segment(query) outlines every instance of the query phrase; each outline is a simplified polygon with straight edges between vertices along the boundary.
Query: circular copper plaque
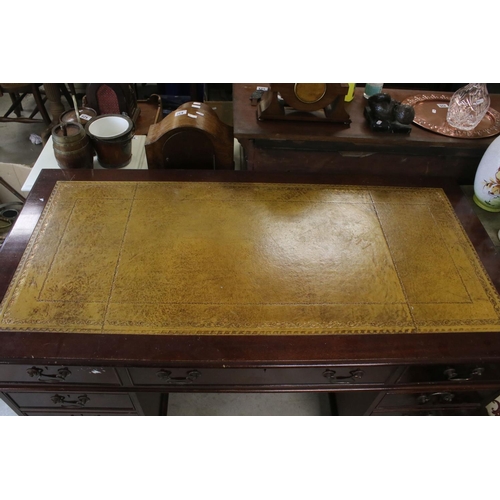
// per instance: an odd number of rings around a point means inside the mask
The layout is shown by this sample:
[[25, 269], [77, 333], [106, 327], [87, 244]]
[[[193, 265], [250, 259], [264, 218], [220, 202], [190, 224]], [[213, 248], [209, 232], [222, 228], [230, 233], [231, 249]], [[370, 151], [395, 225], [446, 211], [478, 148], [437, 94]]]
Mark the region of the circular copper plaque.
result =
[[294, 87], [294, 92], [297, 99], [304, 103], [308, 104], [312, 104], [317, 102], [321, 100], [326, 93], [327, 87], [325, 83], [296, 83]]

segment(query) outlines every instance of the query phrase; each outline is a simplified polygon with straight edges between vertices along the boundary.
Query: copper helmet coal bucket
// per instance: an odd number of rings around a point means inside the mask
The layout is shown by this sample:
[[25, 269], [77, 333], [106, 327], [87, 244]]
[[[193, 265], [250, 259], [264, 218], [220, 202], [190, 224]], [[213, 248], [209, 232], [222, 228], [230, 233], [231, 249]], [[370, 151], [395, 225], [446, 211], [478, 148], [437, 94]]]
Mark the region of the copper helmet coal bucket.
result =
[[135, 131], [133, 122], [128, 116], [117, 114], [98, 115], [90, 121], [84, 126], [86, 131], [96, 152], [99, 164], [105, 168], [120, 168], [124, 167], [130, 163], [132, 156], [132, 140]]

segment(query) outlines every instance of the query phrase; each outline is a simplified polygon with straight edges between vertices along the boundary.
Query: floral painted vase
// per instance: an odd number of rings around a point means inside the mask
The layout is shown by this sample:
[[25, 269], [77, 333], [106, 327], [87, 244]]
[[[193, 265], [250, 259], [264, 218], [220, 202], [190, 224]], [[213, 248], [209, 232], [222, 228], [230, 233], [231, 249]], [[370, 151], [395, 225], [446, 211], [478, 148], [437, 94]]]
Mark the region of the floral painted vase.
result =
[[484, 154], [477, 168], [474, 184], [474, 200], [477, 205], [483, 209], [492, 212], [500, 212], [500, 137], [497, 137], [490, 145]]

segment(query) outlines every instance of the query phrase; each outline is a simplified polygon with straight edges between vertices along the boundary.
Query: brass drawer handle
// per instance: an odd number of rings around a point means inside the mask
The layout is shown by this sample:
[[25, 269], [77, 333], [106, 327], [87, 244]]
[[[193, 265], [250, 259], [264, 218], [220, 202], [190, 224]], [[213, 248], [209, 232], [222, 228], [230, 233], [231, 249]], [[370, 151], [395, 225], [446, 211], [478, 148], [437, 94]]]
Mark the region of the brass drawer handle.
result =
[[333, 383], [340, 384], [347, 384], [354, 383], [360, 379], [364, 376], [364, 371], [360, 369], [350, 370], [350, 375], [346, 376], [337, 376], [334, 370], [327, 369], [323, 372], [323, 376]]
[[417, 398], [417, 402], [420, 406], [426, 404], [430, 402], [435, 398], [439, 398], [439, 402], [447, 403], [451, 403], [455, 397], [455, 395], [451, 393], [447, 392], [436, 392], [429, 395], [424, 393]]
[[449, 368], [444, 371], [444, 375], [446, 376], [448, 381], [459, 382], [471, 381], [476, 379], [478, 377], [482, 376], [485, 370], [483, 367], [479, 367], [472, 370], [467, 378], [458, 378], [458, 372], [453, 368]]
[[65, 396], [63, 396], [56, 394], [50, 398], [55, 405], [61, 405], [61, 407], [70, 406], [82, 407], [86, 405], [91, 399], [85, 394], [80, 396], [75, 401], [67, 400]]
[[71, 375], [71, 371], [66, 367], [58, 369], [57, 374], [52, 375], [43, 373], [43, 369], [34, 366], [28, 369], [27, 368], [27, 373], [31, 378], [35, 377], [38, 381], [44, 381], [45, 379], [56, 380], [66, 380], [67, 377]]
[[156, 373], [157, 377], [166, 382], [172, 384], [188, 384], [193, 382], [202, 375], [198, 370], [192, 370], [187, 373], [186, 377], [172, 377], [172, 372], [168, 370], [162, 369]]

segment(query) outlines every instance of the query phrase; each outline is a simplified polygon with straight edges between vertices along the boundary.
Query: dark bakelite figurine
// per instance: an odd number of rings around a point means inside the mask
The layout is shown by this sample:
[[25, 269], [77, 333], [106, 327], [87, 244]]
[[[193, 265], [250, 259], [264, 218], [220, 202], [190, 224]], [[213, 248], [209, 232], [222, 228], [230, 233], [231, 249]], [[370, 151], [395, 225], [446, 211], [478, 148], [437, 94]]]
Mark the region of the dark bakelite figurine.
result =
[[411, 131], [411, 124], [415, 116], [414, 108], [409, 105], [404, 105], [393, 99], [388, 93], [379, 93], [372, 96], [368, 99], [368, 104], [365, 108], [364, 113], [366, 119], [372, 131], [387, 131], [395, 133], [404, 133], [409, 134]]

